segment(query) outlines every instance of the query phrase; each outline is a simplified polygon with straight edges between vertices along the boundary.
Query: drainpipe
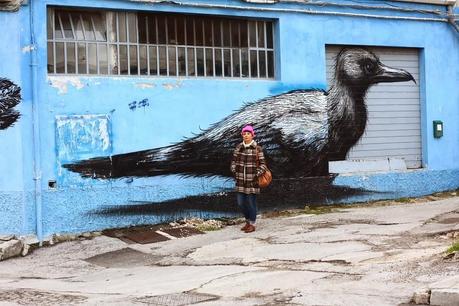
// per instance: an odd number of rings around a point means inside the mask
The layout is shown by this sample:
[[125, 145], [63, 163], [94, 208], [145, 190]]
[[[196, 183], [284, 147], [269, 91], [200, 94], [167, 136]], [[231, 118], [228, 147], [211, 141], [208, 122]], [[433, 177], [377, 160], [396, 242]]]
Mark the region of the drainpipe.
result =
[[31, 55], [31, 60], [30, 64], [31, 68], [32, 103], [32, 113], [33, 135], [33, 161], [34, 167], [33, 171], [34, 187], [34, 202], [36, 210], [36, 232], [40, 246], [42, 246], [43, 238], [42, 202], [41, 185], [41, 164], [39, 122], [38, 101], [38, 70], [37, 47], [35, 37], [34, 14], [34, 0], [30, 0], [29, 3], [30, 33]]

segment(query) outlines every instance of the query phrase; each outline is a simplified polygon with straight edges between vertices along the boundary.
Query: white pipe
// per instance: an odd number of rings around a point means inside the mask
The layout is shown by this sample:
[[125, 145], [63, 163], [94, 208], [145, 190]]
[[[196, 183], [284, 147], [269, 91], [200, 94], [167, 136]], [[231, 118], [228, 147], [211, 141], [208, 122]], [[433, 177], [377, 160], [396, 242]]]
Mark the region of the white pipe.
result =
[[30, 30], [31, 58], [31, 76], [32, 98], [32, 119], [33, 133], [32, 137], [33, 147], [33, 159], [34, 167], [33, 171], [34, 187], [34, 201], [36, 213], [36, 233], [41, 247], [43, 238], [43, 232], [42, 205], [41, 182], [41, 165], [40, 142], [40, 131], [38, 105], [38, 70], [37, 47], [35, 38], [34, 15], [33, 4], [35, 0], [30, 0], [29, 5]]
[[284, 0], [279, 2], [289, 3], [293, 3], [302, 4], [310, 6], [314, 5], [315, 6], [326, 6], [345, 7], [358, 9], [387, 10], [407, 12], [414, 12], [427, 13], [440, 15], [444, 14], [439, 10], [427, 10], [421, 9], [423, 10], [417, 9], [404, 7], [392, 6], [370, 5], [356, 4], [348, 4], [331, 2], [321, 1], [288, 0]]
[[378, 19], [401, 20], [419, 21], [438, 22], [448, 22], [447, 18], [428, 18], [414, 17], [394, 16], [390, 16], [370, 14], [350, 13], [326, 11], [315, 11], [308, 9], [300, 9], [278, 8], [272, 8], [253, 6], [242, 6], [219, 4], [190, 3], [186, 3], [175, 1], [161, 0], [159, 1], [143, 0], [130, 0], [134, 2], [151, 3], [159, 3], [175, 5], [186, 7], [192, 7], [216, 9], [250, 10], [255, 11], [269, 12], [280, 13], [298, 13], [316, 15], [327, 15], [336, 16], [355, 17], [374, 18]]

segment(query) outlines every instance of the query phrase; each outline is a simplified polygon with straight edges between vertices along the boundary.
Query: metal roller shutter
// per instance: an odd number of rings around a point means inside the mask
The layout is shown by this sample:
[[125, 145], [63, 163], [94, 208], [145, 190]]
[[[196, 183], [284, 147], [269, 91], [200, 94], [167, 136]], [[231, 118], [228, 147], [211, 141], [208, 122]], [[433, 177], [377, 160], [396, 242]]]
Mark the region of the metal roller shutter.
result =
[[[378, 160], [390, 158], [403, 159], [406, 164], [407, 168], [418, 168], [422, 167], [421, 150], [420, 108], [419, 81], [419, 54], [417, 49], [393, 48], [367, 48], [378, 56], [382, 63], [391, 67], [404, 69], [412, 74], [417, 82], [386, 83], [378, 84], [371, 87], [367, 94], [366, 101], [368, 112], [368, 120], [365, 132], [357, 144], [348, 153], [346, 160]], [[327, 77], [328, 86], [330, 86], [332, 77], [334, 73], [334, 66], [336, 56], [342, 48], [341, 46], [327, 46], [326, 51]]]

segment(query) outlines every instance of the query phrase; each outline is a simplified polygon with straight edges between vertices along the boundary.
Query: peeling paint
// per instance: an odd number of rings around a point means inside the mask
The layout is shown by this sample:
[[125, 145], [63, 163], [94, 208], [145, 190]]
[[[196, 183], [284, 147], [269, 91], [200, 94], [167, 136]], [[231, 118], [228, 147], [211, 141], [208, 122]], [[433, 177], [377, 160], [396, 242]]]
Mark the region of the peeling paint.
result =
[[162, 84], [163, 88], [165, 88], [167, 90], [173, 90], [174, 88], [178, 88], [182, 87], [183, 82], [181, 81], [177, 81], [174, 83], [164, 83]]
[[24, 53], [28, 53], [36, 49], [34, 45], [31, 44], [31, 45], [24, 46], [22, 49], [23, 54]]
[[143, 89], [147, 89], [156, 87], [156, 84], [150, 83], [136, 83], [135, 86], [137, 88]]
[[68, 91], [68, 86], [69, 84], [79, 90], [83, 88], [85, 86], [81, 81], [79, 77], [52, 76], [48, 77], [48, 78], [50, 82], [51, 86], [58, 89], [58, 93], [59, 95], [63, 95], [67, 93]]
[[61, 165], [70, 161], [90, 157], [94, 154], [102, 154], [106, 155], [111, 153], [111, 140], [110, 119], [108, 115], [84, 114], [86, 115], [60, 115], [56, 116], [56, 134], [57, 156], [57, 161], [59, 180], [59, 185], [65, 185], [71, 182], [71, 178], [64, 178]]

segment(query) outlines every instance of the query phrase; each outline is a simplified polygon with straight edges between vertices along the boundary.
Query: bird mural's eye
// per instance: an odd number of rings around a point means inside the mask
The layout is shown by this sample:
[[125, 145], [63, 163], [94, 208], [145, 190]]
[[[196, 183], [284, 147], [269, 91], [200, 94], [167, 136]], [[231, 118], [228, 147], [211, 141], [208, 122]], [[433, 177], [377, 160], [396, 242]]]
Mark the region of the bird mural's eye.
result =
[[376, 66], [374, 62], [370, 60], [365, 60], [362, 64], [362, 68], [365, 73], [368, 74], [373, 74], [375, 72], [376, 68]]

